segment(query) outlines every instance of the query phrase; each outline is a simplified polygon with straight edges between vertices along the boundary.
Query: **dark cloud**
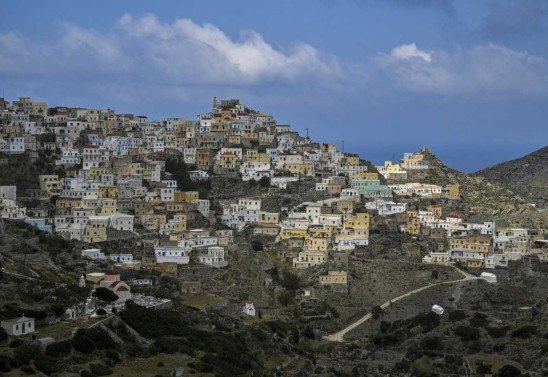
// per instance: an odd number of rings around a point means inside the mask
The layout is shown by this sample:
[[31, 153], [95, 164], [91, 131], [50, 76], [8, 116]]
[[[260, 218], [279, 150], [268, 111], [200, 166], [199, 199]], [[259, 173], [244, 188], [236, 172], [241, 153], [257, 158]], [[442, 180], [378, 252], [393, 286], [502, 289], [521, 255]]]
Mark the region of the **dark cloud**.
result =
[[548, 31], [548, 1], [544, 0], [490, 0], [487, 5], [487, 12], [480, 27], [480, 32], [484, 33], [489, 39], [496, 41], [504, 41], [521, 37], [527, 37]]

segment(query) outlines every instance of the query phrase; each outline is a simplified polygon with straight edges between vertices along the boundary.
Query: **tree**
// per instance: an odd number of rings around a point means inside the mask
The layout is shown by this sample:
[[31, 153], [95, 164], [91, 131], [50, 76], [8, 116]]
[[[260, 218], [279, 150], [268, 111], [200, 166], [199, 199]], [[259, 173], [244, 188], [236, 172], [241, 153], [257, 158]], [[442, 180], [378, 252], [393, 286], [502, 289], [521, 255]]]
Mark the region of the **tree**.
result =
[[106, 310], [102, 308], [98, 308], [100, 309], [97, 309], [96, 313], [98, 314], [96, 315], [102, 316], [106, 315]]
[[507, 364], [500, 368], [497, 374], [497, 377], [517, 377], [522, 376], [521, 370], [512, 365]]
[[262, 176], [259, 181], [259, 185], [263, 188], [269, 188], [270, 186], [270, 178], [265, 176]]
[[286, 269], [283, 272], [283, 279], [281, 283], [281, 285], [285, 288], [289, 290], [297, 290], [301, 285], [300, 279], [298, 275]]
[[292, 301], [294, 297], [294, 293], [290, 291], [284, 291], [280, 293], [278, 297], [278, 301], [284, 306], [288, 306]]
[[439, 277], [439, 271], [437, 270], [432, 270], [431, 277], [433, 280], [437, 280]]
[[166, 161], [165, 166], [165, 171], [172, 174], [173, 178], [177, 181], [177, 189], [181, 191], [196, 190], [198, 187], [198, 185], [190, 179], [187, 166], [183, 161], [177, 159], [171, 158]]
[[383, 309], [381, 307], [377, 305], [378, 306], [374, 306], [371, 311], [373, 317], [375, 318], [379, 318], [383, 313]]
[[251, 243], [252, 250], [255, 251], [262, 251], [263, 249], [263, 245], [261, 241], [259, 240], [253, 240]]
[[477, 373], [484, 374], [490, 374], [492, 368], [490, 364], [487, 364], [483, 362], [478, 362], [477, 364], [476, 371]]
[[57, 303], [55, 303], [50, 306], [50, 310], [53, 312], [56, 317], [60, 317], [61, 316], [65, 313], [66, 309], [63, 304]]
[[118, 300], [119, 298], [117, 294], [110, 290], [104, 287], [97, 287], [93, 293], [93, 296], [102, 301], [106, 302], [111, 303]]

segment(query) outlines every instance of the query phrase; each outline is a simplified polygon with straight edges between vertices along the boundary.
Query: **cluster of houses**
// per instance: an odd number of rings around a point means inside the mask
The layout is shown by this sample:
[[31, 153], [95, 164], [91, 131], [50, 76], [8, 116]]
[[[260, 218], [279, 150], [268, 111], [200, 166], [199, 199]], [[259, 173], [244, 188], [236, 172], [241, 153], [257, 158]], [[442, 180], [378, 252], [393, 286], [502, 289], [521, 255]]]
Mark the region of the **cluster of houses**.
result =
[[[39, 152], [45, 152], [66, 173], [38, 175], [38, 185], [18, 193], [16, 186], [0, 186], [0, 213], [2, 218], [22, 220], [46, 232], [95, 245], [114, 239], [136, 238], [150, 252], [105, 254], [97, 247], [82, 250], [82, 256], [94, 260], [109, 260], [121, 268], [155, 270], [164, 273], [176, 273], [178, 265], [189, 264], [191, 253], [196, 253], [199, 263], [214, 267], [227, 266], [226, 249], [233, 241], [233, 232], [251, 226], [255, 235], [271, 236], [280, 247], [278, 257], [289, 262], [295, 269], [306, 269], [368, 244], [374, 214], [402, 231], [441, 240], [439, 249], [424, 258], [427, 263], [462, 263], [472, 267], [495, 268], [529, 253], [536, 234], [532, 231], [520, 229], [495, 229], [495, 223], [469, 224], [456, 214], [442, 218], [442, 205], [432, 203], [427, 210], [413, 210], [409, 205], [413, 200], [425, 198], [454, 200], [460, 198], [459, 184], [436, 185], [423, 183], [430, 168], [424, 153], [405, 153], [399, 162], [385, 161], [383, 165], [373, 167], [357, 155], [340, 151], [335, 144], [314, 142], [308, 135], [304, 137], [287, 125], [279, 125], [271, 115], [248, 108], [237, 99], [213, 100], [211, 111], [201, 114], [194, 120], [175, 118], [153, 121], [144, 116], [131, 114], [117, 114], [113, 110], [63, 107], [48, 108], [46, 103], [23, 97], [11, 103], [0, 97], [0, 152], [9, 155], [26, 153], [36, 161]], [[196, 191], [185, 190], [175, 176], [166, 170], [166, 162], [174, 159], [189, 165], [188, 178], [196, 182], [209, 180], [213, 176], [239, 177], [243, 181], [258, 181], [283, 190], [304, 177], [315, 178], [315, 189], [324, 199], [274, 211], [264, 210], [262, 198], [244, 197], [219, 202], [220, 219], [226, 230], [188, 229], [187, 224], [200, 217], [213, 218], [210, 200]], [[85, 277], [94, 284], [114, 290], [123, 302], [131, 296], [129, 285], [119, 279], [119, 275], [110, 272]], [[347, 271], [332, 270], [319, 277], [320, 285], [347, 285]], [[52, 204], [27, 209], [23, 204], [29, 200]], [[245, 312], [250, 314], [255, 312], [250, 302]], [[134, 281], [138, 285], [148, 285], [148, 281]]]

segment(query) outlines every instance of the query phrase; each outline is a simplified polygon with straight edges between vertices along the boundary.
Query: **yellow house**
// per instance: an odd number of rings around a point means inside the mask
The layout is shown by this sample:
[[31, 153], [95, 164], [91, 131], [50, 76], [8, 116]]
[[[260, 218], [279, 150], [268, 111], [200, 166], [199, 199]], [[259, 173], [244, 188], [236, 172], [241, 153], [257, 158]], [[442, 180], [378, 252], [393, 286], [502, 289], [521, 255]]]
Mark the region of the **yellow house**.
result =
[[457, 237], [449, 238], [448, 242], [449, 248], [454, 249], [462, 249], [484, 253], [488, 253], [491, 251], [491, 247], [492, 239], [490, 235], [470, 235], [463, 237]]
[[175, 192], [174, 201], [177, 203], [190, 203], [194, 200], [200, 199], [199, 198], [199, 192], [197, 191], [188, 191], [180, 192], [182, 191], [177, 191]]
[[310, 237], [305, 239], [305, 243], [304, 246], [306, 250], [313, 251], [327, 251], [328, 249], [330, 239], [326, 238], [318, 238]]
[[117, 199], [118, 195], [118, 190], [117, 186], [112, 186], [108, 185], [110, 186], [100, 186], [99, 189], [99, 198], [106, 198]]
[[346, 159], [346, 165], [357, 166], [359, 165], [360, 160], [358, 156], [347, 156]]
[[332, 237], [335, 231], [336, 227], [329, 226], [325, 226], [322, 228], [313, 228], [309, 229], [309, 233], [307, 238], [326, 238], [328, 239]]
[[107, 216], [117, 213], [117, 201], [114, 199], [107, 198], [101, 200], [101, 206], [99, 212], [100, 215]]
[[450, 184], [445, 186], [442, 190], [443, 195], [448, 198], [458, 198], [460, 195], [460, 185], [458, 184]]
[[229, 152], [225, 152], [220, 155], [219, 161], [218, 159], [217, 164], [217, 165], [222, 168], [231, 168], [233, 169], [237, 167], [238, 159], [237, 161], [237, 156], [235, 153]]
[[280, 236], [280, 240], [284, 240], [292, 238], [302, 238], [304, 239], [307, 235], [307, 230], [305, 229], [283, 229], [283, 230]]
[[38, 176], [39, 180], [40, 190], [48, 193], [49, 194], [59, 194], [61, 190], [60, 187], [59, 179], [58, 175], [40, 175]]
[[270, 162], [270, 158], [269, 154], [265, 153], [258, 153], [257, 160], [257, 162], [265, 163], [269, 163]]
[[293, 266], [298, 269], [302, 269], [307, 268], [311, 266], [318, 265], [324, 263], [327, 257], [327, 252], [321, 251], [313, 251], [307, 250], [305, 251], [299, 252], [298, 257], [293, 259]]
[[345, 271], [328, 271], [327, 275], [323, 275], [319, 276], [319, 283], [322, 285], [343, 284], [347, 284], [347, 272]]
[[307, 163], [301, 163], [285, 164], [284, 168], [293, 174], [300, 175], [311, 176], [315, 176], [315, 172], [314, 165], [315, 164], [306, 162]]
[[260, 212], [259, 215], [259, 219], [258, 221], [260, 225], [269, 224], [278, 224], [279, 220], [279, 213], [275, 212]]
[[58, 198], [55, 204], [57, 207], [64, 208], [78, 208], [82, 206], [82, 199], [80, 198]]
[[109, 170], [109, 169], [105, 167], [91, 167], [89, 171], [89, 178], [96, 180], [100, 179], [101, 175], [105, 174], [110, 171]]
[[248, 149], [245, 154], [244, 157], [244, 162], [258, 162], [258, 154], [259, 156], [258, 150], [254, 149]]
[[359, 180], [379, 180], [379, 174], [375, 172], [360, 172], [352, 175], [352, 179]]
[[143, 226], [147, 229], [152, 230], [157, 230], [161, 227], [160, 226], [166, 223], [166, 215], [164, 214], [142, 214], [144, 215], [140, 215], [140, 221]]
[[355, 225], [354, 228], [359, 229], [369, 229], [371, 224], [372, 219], [369, 213], [356, 213]]
[[421, 226], [420, 219], [419, 219], [415, 217], [409, 217], [407, 221], [407, 228], [406, 228], [408, 233], [416, 235], [419, 235], [421, 230]]
[[90, 216], [89, 220], [86, 225], [84, 230], [84, 234], [83, 241], [89, 243], [98, 242], [102, 242], [107, 241], [107, 229], [109, 221], [109, 218], [105, 216]]
[[228, 138], [228, 143], [230, 144], [237, 145], [241, 144], [241, 136], [237, 135], [229, 135]]

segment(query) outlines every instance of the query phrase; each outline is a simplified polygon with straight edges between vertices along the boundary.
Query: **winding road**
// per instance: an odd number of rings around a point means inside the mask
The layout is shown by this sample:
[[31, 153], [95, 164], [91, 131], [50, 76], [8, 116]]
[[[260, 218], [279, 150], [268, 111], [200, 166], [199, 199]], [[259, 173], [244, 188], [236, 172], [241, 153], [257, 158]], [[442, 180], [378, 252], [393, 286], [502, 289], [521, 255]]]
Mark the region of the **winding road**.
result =
[[[441, 282], [433, 284], [429, 284], [425, 286], [415, 289], [397, 297], [390, 300], [379, 306], [384, 309], [390, 305], [390, 304], [398, 301], [412, 295], [427, 289], [433, 287], [446, 284], [451, 284], [466, 281], [476, 280], [480, 278], [461, 270], [454, 267], [457, 271], [463, 275], [462, 279]], [[338, 342], [342, 342], [345, 335], [373, 317], [372, 313], [368, 313], [356, 321], [345, 328], [335, 333], [325, 336], [324, 339], [330, 341]]]

